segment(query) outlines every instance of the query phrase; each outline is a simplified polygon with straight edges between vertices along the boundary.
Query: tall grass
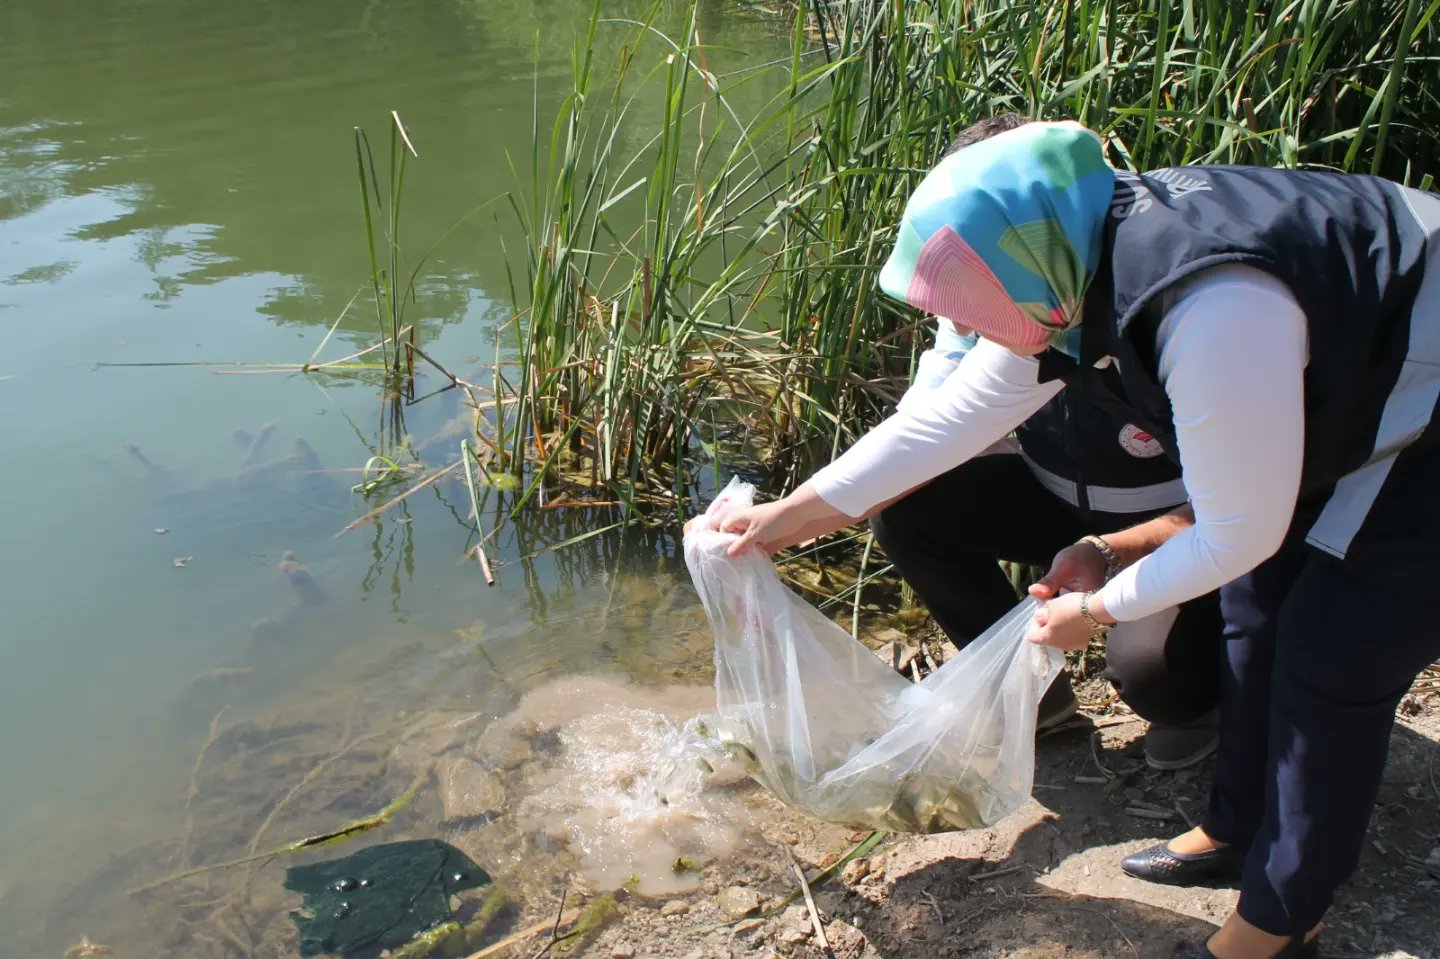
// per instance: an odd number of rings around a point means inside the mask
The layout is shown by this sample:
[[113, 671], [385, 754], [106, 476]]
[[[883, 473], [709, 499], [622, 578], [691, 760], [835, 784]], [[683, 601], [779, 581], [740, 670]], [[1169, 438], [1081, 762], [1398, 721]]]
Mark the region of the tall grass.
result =
[[[409, 285], [404, 284], [400, 275], [400, 227], [405, 175], [408, 157], [418, 155], [398, 114], [392, 110], [385, 182], [383, 188], [367, 133], [359, 127], [355, 128], [355, 152], [370, 270], [370, 278], [381, 341], [383, 360], [388, 371], [397, 377], [401, 368], [400, 333], [407, 298], [413, 295], [415, 278], [412, 273]], [[377, 249], [376, 235], [377, 219], [383, 240], [383, 257]]]
[[[1227, 1], [1211, 0], [848, 0], [798, 4], [772, 26], [789, 53], [757, 68], [716, 74], [709, 61], [725, 55], [697, 32], [697, 4], [659, 3], [642, 21], [606, 21], [599, 4], [573, 58], [574, 90], [551, 127], [537, 122], [530, 155], [518, 161], [512, 211], [528, 241], [509, 253], [514, 310], [481, 433], [493, 461], [525, 478], [520, 504], [557, 482], [603, 489], [629, 503], [667, 503], [681, 513], [685, 491], [729, 423], [785, 486], [815, 468], [886, 412], [928, 334], [923, 319], [877, 295], [875, 279], [908, 192], [959, 128], [997, 110], [1079, 120], [1102, 134], [1114, 165], [1131, 168], [1219, 162], [1374, 172], [1428, 188], [1440, 156], [1435, 0]], [[626, 33], [615, 63], [593, 60], [601, 30]], [[760, 107], [740, 110], [736, 100], [759, 91], [769, 94]]]

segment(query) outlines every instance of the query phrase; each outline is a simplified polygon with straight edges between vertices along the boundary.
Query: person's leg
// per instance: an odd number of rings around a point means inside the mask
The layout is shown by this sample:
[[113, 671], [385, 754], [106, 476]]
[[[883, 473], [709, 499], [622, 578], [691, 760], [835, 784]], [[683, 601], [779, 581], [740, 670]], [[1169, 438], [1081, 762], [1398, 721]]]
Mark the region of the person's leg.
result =
[[1284, 600], [1311, 551], [1299, 536], [1291, 538], [1270, 560], [1221, 588], [1219, 598], [1222, 622], [1223, 656], [1220, 674], [1221, 712], [1215, 776], [1208, 810], [1201, 825], [1168, 841], [1127, 856], [1120, 865], [1127, 874], [1151, 881], [1183, 885], [1236, 875], [1242, 858], [1263, 818], [1270, 703], [1270, 677], [1278, 619]]
[[939, 477], [882, 511], [871, 520], [874, 536], [952, 642], [963, 648], [1017, 603], [1014, 590], [997, 564], [1000, 559], [1047, 566], [1057, 550], [1083, 534], [1065, 504], [1040, 485], [1018, 454], [997, 454], [979, 457]]
[[1284, 604], [1278, 624], [1271, 685], [1267, 766], [1263, 780], [1263, 817], [1246, 861], [1238, 914], [1253, 926], [1275, 935], [1295, 935], [1315, 927], [1329, 906], [1335, 890], [1355, 869], [1383, 772], [1397, 704], [1421, 669], [1440, 656], [1440, 632], [1430, 616], [1431, 601], [1420, 594], [1361, 578], [1347, 567], [1317, 552], [1309, 559]]
[[1106, 644], [1106, 677], [1126, 704], [1140, 716], [1155, 725], [1184, 726], [1209, 716], [1218, 704], [1222, 651], [1222, 625], [1217, 594], [1209, 594], [1178, 607], [1132, 623], [1121, 624], [1112, 630]]
[[1312, 551], [1299, 536], [1292, 536], [1271, 559], [1220, 589], [1224, 659], [1220, 675], [1221, 709], [1220, 739], [1215, 776], [1208, 810], [1200, 827], [1203, 834], [1218, 843], [1247, 849], [1263, 818], [1266, 765], [1268, 752], [1272, 662], [1280, 612], [1286, 597]]
[[1105, 675], [1123, 701], [1149, 723], [1144, 742], [1146, 762], [1154, 769], [1172, 771], [1187, 768], [1201, 762], [1217, 749], [1219, 724], [1219, 682], [1223, 652], [1222, 627], [1217, 594], [1211, 594], [1135, 622], [1121, 624], [1112, 630], [1107, 641]]

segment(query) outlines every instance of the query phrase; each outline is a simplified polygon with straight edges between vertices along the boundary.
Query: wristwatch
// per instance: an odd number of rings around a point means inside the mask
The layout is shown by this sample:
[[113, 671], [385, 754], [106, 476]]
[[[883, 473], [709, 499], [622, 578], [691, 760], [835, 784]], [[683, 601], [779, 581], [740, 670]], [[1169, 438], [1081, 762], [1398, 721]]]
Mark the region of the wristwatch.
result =
[[1118, 572], [1122, 565], [1119, 555], [1108, 542], [1098, 535], [1086, 535], [1076, 542], [1089, 545], [1098, 551], [1106, 563], [1106, 582]]
[[1100, 623], [1093, 615], [1090, 610], [1090, 600], [1096, 591], [1088, 591], [1082, 595], [1080, 610], [1081, 617], [1090, 628], [1092, 632], [1092, 639], [1104, 639], [1113, 626]]

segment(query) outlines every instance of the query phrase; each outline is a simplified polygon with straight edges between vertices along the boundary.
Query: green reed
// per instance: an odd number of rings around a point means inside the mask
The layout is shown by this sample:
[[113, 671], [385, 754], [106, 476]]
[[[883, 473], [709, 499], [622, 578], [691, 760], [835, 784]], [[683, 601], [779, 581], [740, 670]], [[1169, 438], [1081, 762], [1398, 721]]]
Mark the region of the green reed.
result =
[[[1440, 111], [1434, 0], [1248, 2], [1135, 0], [854, 0], [841, 4], [797, 3], [772, 27], [789, 54], [755, 69], [716, 74], [708, 62], [722, 54], [697, 34], [697, 4], [657, 3], [646, 19], [606, 21], [598, 4], [573, 57], [574, 89], [550, 127], [539, 123], [511, 208], [527, 240], [510, 257], [514, 312], [483, 430], [500, 466], [525, 478], [517, 508], [552, 485], [603, 488], [628, 503], [670, 504], [678, 515], [698, 458], [714, 450], [720, 424], [738, 424], [745, 443], [788, 486], [835, 454], [890, 408], [929, 334], [923, 318], [877, 294], [875, 279], [908, 194], [959, 127], [1005, 109], [1043, 118], [1076, 118], [1102, 134], [1113, 164], [1138, 170], [1185, 163], [1237, 163], [1374, 172], [1428, 188], [1435, 172]], [[597, 64], [596, 51], [620, 32], [618, 54]]]
[[[400, 332], [407, 297], [413, 294], [415, 276], [411, 275], [409, 287], [403, 285], [400, 275], [400, 228], [404, 181], [408, 157], [418, 156], [397, 112], [392, 111], [385, 183], [383, 190], [368, 135], [358, 126], [354, 131], [356, 160], [366, 242], [371, 271], [370, 278], [386, 367], [393, 374], [398, 374], [401, 368]], [[383, 250], [377, 252], [376, 233], [377, 218], [383, 241]]]

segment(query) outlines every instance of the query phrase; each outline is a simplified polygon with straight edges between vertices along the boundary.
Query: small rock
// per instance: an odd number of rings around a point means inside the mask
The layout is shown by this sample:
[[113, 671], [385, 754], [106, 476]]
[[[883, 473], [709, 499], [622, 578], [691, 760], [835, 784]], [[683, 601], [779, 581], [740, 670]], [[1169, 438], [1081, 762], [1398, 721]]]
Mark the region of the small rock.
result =
[[810, 938], [811, 932], [808, 928], [801, 929], [785, 925], [777, 935], [777, 939], [781, 942], [787, 945], [797, 945], [804, 942]]
[[616, 944], [612, 949], [610, 954], [613, 959], [632, 959], [635, 955], [635, 947], [627, 942], [622, 942]]
[[[888, 642], [875, 650], [875, 655], [883, 662], [899, 671], [905, 670], [918, 655], [919, 649], [907, 646], [902, 637], [901, 642]], [[893, 630], [888, 632], [897, 632]]]
[[1138, 787], [1129, 787], [1124, 789], [1123, 793], [1126, 798], [1135, 801], [1143, 801], [1145, 797], [1144, 790]]
[[1425, 861], [1426, 866], [1440, 866], [1440, 846], [1436, 846], [1429, 853]]
[[690, 911], [690, 907], [686, 902], [679, 900], [672, 900], [667, 902], [661, 907], [660, 914], [665, 917], [672, 917], [686, 914]]
[[791, 906], [784, 910], [779, 917], [780, 924], [787, 927], [800, 928], [809, 931], [811, 926], [808, 910], [802, 906]]
[[757, 930], [764, 926], [764, 920], [757, 918], [750, 918], [742, 921], [734, 925], [731, 930], [733, 935], [738, 936], [744, 936]]
[[841, 876], [843, 881], [851, 885], [857, 884], [869, 874], [871, 868], [869, 860], [864, 858], [849, 861], [842, 871]]
[[502, 769], [510, 770], [522, 765], [534, 758], [534, 750], [530, 741], [519, 737], [513, 737], [500, 756], [500, 765]]
[[731, 886], [720, 893], [716, 898], [716, 902], [722, 913], [731, 919], [737, 919], [748, 915], [759, 909], [760, 905], [759, 897], [753, 890], [740, 886]]
[[840, 920], [835, 920], [828, 924], [825, 931], [833, 950], [842, 954], [857, 953], [863, 949], [866, 939], [863, 933], [852, 925]]
[[506, 789], [500, 777], [486, 769], [480, 764], [464, 758], [442, 760], [436, 769], [444, 821], [454, 821], [495, 816], [502, 810], [506, 801]]

